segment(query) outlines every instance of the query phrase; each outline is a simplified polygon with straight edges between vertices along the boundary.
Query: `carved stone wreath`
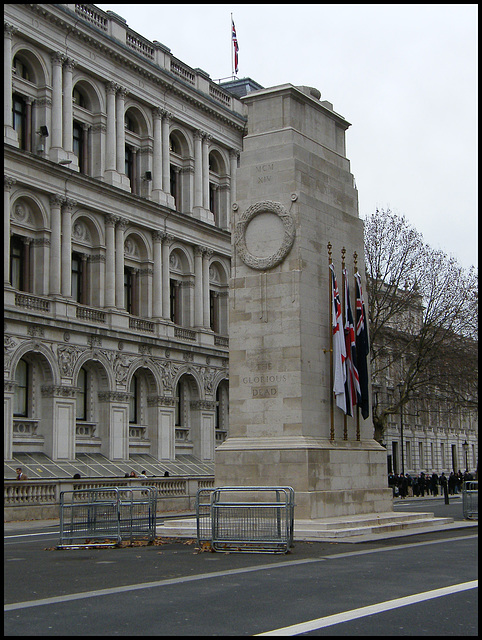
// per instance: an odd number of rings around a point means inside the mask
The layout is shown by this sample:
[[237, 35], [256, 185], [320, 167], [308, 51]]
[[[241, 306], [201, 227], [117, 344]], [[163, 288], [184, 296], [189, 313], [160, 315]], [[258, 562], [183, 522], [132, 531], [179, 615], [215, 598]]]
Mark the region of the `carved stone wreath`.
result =
[[[235, 245], [239, 255], [245, 264], [253, 269], [262, 270], [270, 269], [281, 263], [289, 253], [292, 247], [295, 237], [295, 225], [292, 217], [279, 202], [268, 201], [263, 201], [250, 206], [244, 213], [236, 226], [235, 233]], [[284, 235], [280, 248], [272, 255], [265, 257], [258, 257], [249, 252], [246, 243], [246, 231], [249, 224], [255, 217], [263, 213], [274, 213], [279, 217], [283, 225]]]

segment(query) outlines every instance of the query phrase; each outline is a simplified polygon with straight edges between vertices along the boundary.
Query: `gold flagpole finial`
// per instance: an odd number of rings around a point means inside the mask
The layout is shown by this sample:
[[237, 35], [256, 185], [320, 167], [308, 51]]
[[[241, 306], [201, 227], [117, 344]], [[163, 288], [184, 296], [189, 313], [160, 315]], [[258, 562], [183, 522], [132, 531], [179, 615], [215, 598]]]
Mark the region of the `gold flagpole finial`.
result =
[[354, 252], [353, 256], [354, 258], [354, 270], [356, 274], [358, 272], [357, 265], [357, 252]]
[[341, 250], [342, 260], [342, 267], [344, 270], [345, 266], [345, 260], [346, 248], [344, 247], [343, 246]]
[[328, 248], [329, 264], [333, 263], [332, 262], [332, 246], [330, 242], [328, 242], [327, 247]]

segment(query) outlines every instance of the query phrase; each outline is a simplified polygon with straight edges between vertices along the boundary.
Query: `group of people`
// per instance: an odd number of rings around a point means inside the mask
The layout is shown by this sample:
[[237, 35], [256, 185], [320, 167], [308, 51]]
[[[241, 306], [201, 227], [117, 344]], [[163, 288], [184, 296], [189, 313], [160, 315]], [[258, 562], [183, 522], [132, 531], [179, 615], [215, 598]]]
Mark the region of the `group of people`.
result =
[[404, 474], [396, 474], [390, 473], [388, 477], [388, 483], [393, 492], [393, 496], [402, 498], [423, 496], [438, 496], [440, 488], [440, 494], [455, 495], [462, 491], [463, 483], [469, 480], [473, 480], [473, 475], [466, 470], [463, 474], [460, 470], [456, 473], [452, 471], [447, 478], [443, 471], [439, 476], [435, 471], [431, 475], [422, 472], [418, 475], [413, 476], [408, 473]]

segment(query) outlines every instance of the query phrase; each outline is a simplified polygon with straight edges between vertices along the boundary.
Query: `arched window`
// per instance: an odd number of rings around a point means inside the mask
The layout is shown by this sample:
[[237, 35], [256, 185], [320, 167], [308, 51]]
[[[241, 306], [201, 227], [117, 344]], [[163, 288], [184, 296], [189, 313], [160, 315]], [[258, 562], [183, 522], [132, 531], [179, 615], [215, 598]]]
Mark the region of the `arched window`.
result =
[[16, 386], [15, 386], [14, 409], [14, 416], [27, 417], [29, 409], [29, 404], [28, 400], [29, 396], [29, 365], [25, 360], [21, 359], [18, 364], [16, 369], [15, 378]]
[[83, 267], [82, 257], [76, 253], [72, 253], [72, 274], [71, 291], [73, 299], [79, 303], [83, 302], [83, 289], [82, 285]]
[[28, 251], [28, 247], [26, 247], [22, 238], [15, 235], [11, 237], [10, 250], [10, 282], [12, 287], [20, 291], [24, 291], [25, 284], [27, 280], [25, 271], [26, 251]]

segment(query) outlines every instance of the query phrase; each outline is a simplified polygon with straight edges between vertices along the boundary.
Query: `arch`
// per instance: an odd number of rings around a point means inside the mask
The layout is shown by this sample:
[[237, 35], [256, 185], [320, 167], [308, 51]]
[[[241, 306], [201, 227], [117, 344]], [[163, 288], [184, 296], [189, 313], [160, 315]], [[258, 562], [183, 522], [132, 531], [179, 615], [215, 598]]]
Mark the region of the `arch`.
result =
[[180, 367], [173, 379], [173, 389], [175, 390], [182, 377], [189, 381], [189, 385], [191, 390], [195, 391], [195, 392], [199, 398], [203, 398], [203, 383], [200, 372], [188, 365]]
[[192, 156], [192, 144], [190, 138], [179, 128], [176, 126], [171, 129], [169, 137], [170, 141], [170, 151], [174, 154], [183, 159]]
[[139, 260], [143, 262], [150, 259], [151, 253], [151, 244], [148, 236], [144, 231], [138, 230], [128, 230], [125, 235], [124, 242], [126, 256]]
[[149, 386], [148, 393], [151, 395], [156, 395], [161, 393], [162, 387], [162, 383], [159, 374], [152, 361], [145, 357], [141, 357], [132, 362], [129, 368], [126, 381], [127, 388], [129, 388], [133, 377], [136, 374], [140, 371], [148, 372], [147, 376], [149, 380]]
[[[103, 244], [104, 240], [103, 238], [104, 232], [98, 221], [93, 215], [85, 211], [79, 210], [72, 217], [72, 241], [92, 247], [99, 247]], [[75, 227], [80, 224], [82, 228]]]
[[[11, 205], [11, 215], [12, 225], [17, 223], [20, 225], [25, 224], [31, 228], [39, 229], [47, 229], [49, 226], [49, 214], [46, 209], [45, 205], [39, 197], [23, 189], [18, 189], [13, 195]], [[23, 216], [15, 218], [16, 208], [19, 204], [24, 204], [28, 209]], [[29, 214], [31, 219], [30, 223], [28, 222]]]
[[143, 107], [127, 99], [125, 100], [125, 117], [129, 118], [132, 124], [133, 128], [127, 130], [141, 137], [151, 136], [152, 135], [150, 119]]
[[111, 365], [103, 355], [94, 351], [87, 351], [80, 356], [73, 367], [73, 384], [75, 385], [78, 378], [79, 372], [82, 367], [95, 369], [98, 378], [101, 383], [98, 390], [104, 392], [105, 392], [115, 389], [115, 381]]
[[83, 74], [79, 74], [75, 73], [73, 79], [73, 92], [76, 88], [84, 95], [86, 102], [83, 107], [87, 110], [93, 113], [97, 113], [104, 110], [104, 97], [95, 84], [88, 77]]
[[220, 177], [227, 175], [228, 171], [229, 163], [221, 151], [216, 148], [212, 148], [209, 153], [209, 168], [210, 172], [215, 174]]
[[[170, 247], [170, 270], [175, 273], [185, 275], [189, 273], [193, 273], [194, 264], [193, 263], [193, 257], [181, 243], [173, 243]], [[175, 262], [176, 258], [178, 262]]]
[[44, 377], [45, 384], [59, 385], [61, 381], [60, 373], [57, 362], [52, 352], [42, 343], [35, 341], [29, 341], [22, 344], [13, 354], [10, 362], [11, 368], [11, 373], [13, 378], [17, 366], [20, 359], [25, 358], [33, 363], [35, 361], [38, 365]]
[[46, 85], [49, 77], [48, 67], [35, 49], [28, 44], [24, 43], [19, 43], [12, 47], [12, 66], [15, 58], [17, 57], [28, 66], [29, 72], [34, 77], [30, 77], [28, 81], [38, 87]]
[[227, 265], [218, 258], [212, 258], [209, 265], [210, 273], [210, 282], [216, 285], [221, 286], [227, 286], [229, 282], [229, 271]]

